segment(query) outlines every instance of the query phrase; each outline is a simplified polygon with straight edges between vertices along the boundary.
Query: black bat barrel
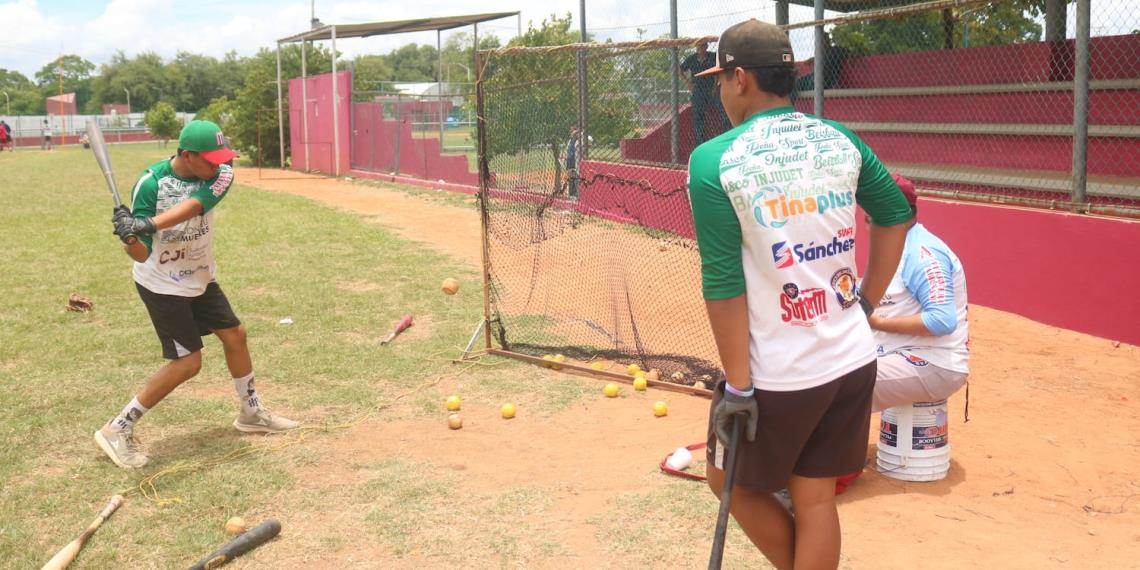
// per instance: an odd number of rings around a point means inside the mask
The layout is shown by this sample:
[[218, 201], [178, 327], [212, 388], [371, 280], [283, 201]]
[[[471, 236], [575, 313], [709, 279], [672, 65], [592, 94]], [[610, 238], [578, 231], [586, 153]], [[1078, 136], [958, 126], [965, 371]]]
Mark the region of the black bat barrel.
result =
[[276, 519], [268, 519], [255, 527], [238, 536], [207, 556], [191, 566], [191, 570], [206, 570], [219, 567], [231, 561], [237, 557], [269, 541], [280, 533], [281, 525]]

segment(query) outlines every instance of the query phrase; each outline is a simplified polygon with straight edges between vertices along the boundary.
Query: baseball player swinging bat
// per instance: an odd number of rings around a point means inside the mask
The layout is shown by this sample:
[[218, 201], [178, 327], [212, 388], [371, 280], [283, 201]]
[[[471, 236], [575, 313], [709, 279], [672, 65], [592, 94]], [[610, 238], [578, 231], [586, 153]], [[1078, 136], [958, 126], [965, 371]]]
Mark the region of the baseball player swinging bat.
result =
[[207, 570], [219, 567], [265, 543], [278, 535], [281, 529], [280, 523], [274, 519], [269, 519], [228, 542], [218, 549], [192, 565], [191, 570]]
[[[95, 120], [88, 120], [86, 124], [86, 130], [91, 148], [102, 172], [105, 178], [108, 188], [112, 195], [116, 209], [123, 205], [117, 187], [114, 177], [105, 141], [100, 128]], [[129, 236], [127, 242], [129, 244], [137, 241], [137, 237], [133, 236]]]
[[124, 497], [120, 495], [115, 495], [98, 516], [79, 536], [63, 548], [44, 565], [41, 570], [64, 570], [75, 559], [89, 538], [94, 534], [101, 524], [111, 516], [124, 501]]

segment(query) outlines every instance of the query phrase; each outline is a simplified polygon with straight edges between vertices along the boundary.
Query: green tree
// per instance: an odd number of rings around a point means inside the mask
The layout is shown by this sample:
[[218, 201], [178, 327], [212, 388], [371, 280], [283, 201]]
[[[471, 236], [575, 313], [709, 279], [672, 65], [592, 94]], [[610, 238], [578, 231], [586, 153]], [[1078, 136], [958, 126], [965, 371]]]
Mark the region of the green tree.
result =
[[0, 90], [8, 93], [8, 99], [0, 103], [0, 111], [7, 115], [9, 107], [13, 115], [44, 114], [44, 98], [35, 84], [21, 73], [17, 71], [0, 68]]
[[43, 97], [59, 95], [62, 77], [62, 89], [64, 93], [75, 92], [77, 109], [82, 109], [91, 97], [91, 73], [97, 68], [94, 64], [76, 55], [64, 55], [45, 65], [35, 73], [35, 80]]
[[[485, 106], [488, 147], [486, 151], [489, 157], [525, 152], [536, 147], [548, 148], [554, 166], [556, 188], [561, 186], [560, 151], [568, 140], [570, 127], [578, 123], [577, 54], [573, 50], [546, 54], [530, 53], [495, 57], [490, 62], [483, 78], [485, 82]], [[633, 132], [636, 103], [625, 91], [612, 88], [615, 80], [620, 81], [627, 73], [615, 64], [614, 58], [595, 50], [590, 52], [587, 61], [588, 84], [591, 91], [587, 106], [588, 118], [587, 133], [594, 138], [594, 148], [616, 148], [621, 140]], [[571, 28], [571, 16], [568, 12], [564, 17], [552, 16], [536, 28], [532, 25], [523, 35], [513, 38], [508, 46], [550, 46], [571, 44], [579, 40], [578, 32]]]
[[[232, 118], [227, 134], [235, 148], [252, 157], [259, 156], [268, 164], [280, 164], [281, 160], [277, 136], [278, 130], [276, 64], [276, 52], [263, 47], [257, 54], [248, 59], [244, 67], [244, 82], [231, 106]], [[287, 80], [301, 76], [301, 48], [299, 44], [292, 44], [282, 48], [282, 94], [287, 97], [288, 91]], [[306, 52], [307, 75], [311, 75], [331, 72], [331, 52], [328, 48], [318, 45], [309, 47]], [[285, 140], [287, 149], [290, 141], [288, 118], [286, 111]], [[257, 146], [259, 131], [261, 136], [261, 147]]]
[[126, 103], [129, 90], [132, 109], [149, 109], [162, 99], [177, 103], [176, 88], [168, 83], [166, 69], [162, 58], [154, 52], [142, 52], [134, 58], [129, 58], [120, 50], [112, 56], [111, 61], [101, 66], [99, 75], [92, 80], [92, 103], [87, 106], [88, 112], [99, 112], [102, 104], [109, 103]]
[[[876, 20], [835, 26], [831, 32], [835, 45], [848, 49], [851, 56], [938, 50], [945, 46], [944, 19], [941, 11], [930, 11], [902, 18]], [[969, 47], [1041, 41], [1042, 27], [1036, 20], [1044, 13], [1045, 0], [1010, 0], [969, 9], [952, 9], [953, 33], [952, 41], [955, 46], [962, 46], [967, 38]]]
[[168, 141], [173, 138], [177, 138], [183, 125], [181, 120], [177, 117], [174, 108], [170, 104], [163, 101], [155, 104], [153, 108], [146, 112], [144, 118], [144, 122], [152, 136], [162, 140], [165, 148]]
[[195, 120], [207, 120], [213, 122], [221, 127], [223, 131], [227, 130], [232, 121], [233, 115], [232, 107], [234, 102], [226, 97], [222, 96], [214, 99], [204, 108], [196, 114]]

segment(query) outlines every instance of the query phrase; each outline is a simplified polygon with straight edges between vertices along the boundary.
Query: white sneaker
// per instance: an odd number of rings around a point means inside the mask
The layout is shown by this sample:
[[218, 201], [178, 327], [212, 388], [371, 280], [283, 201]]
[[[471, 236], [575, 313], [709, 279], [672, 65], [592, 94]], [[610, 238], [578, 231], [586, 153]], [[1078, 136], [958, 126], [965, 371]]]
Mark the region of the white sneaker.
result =
[[297, 422], [274, 414], [260, 407], [256, 412], [250, 414], [240, 413], [232, 425], [239, 431], [250, 433], [277, 433], [295, 429], [301, 425]]
[[149, 460], [143, 450], [141, 442], [133, 435], [133, 428], [127, 428], [117, 432], [109, 430], [104, 427], [94, 432], [95, 441], [108, 457], [118, 466], [127, 469], [136, 469], [145, 466]]

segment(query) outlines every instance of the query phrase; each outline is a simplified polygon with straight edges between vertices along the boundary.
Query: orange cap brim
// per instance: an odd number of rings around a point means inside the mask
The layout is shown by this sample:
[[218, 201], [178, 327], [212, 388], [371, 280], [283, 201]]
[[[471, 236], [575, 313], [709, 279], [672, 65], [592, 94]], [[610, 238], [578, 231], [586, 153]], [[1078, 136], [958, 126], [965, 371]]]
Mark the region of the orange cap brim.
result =
[[723, 68], [719, 66], [715, 66], [694, 75], [697, 77], [712, 75], [723, 71]]

